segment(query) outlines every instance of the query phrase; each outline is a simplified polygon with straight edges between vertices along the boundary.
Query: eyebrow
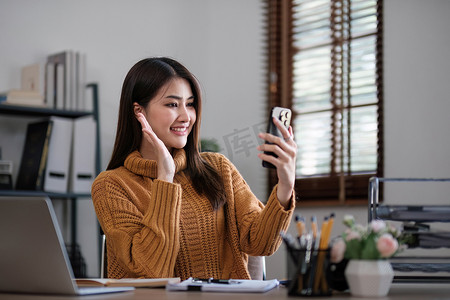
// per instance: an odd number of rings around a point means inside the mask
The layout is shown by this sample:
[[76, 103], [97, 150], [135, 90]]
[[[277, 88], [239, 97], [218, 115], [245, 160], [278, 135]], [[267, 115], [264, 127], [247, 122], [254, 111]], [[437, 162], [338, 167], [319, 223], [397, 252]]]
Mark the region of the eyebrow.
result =
[[[182, 100], [182, 97], [174, 95], [169, 95], [164, 98], [169, 99]], [[186, 99], [188, 100], [195, 99], [193, 95], [188, 98]]]

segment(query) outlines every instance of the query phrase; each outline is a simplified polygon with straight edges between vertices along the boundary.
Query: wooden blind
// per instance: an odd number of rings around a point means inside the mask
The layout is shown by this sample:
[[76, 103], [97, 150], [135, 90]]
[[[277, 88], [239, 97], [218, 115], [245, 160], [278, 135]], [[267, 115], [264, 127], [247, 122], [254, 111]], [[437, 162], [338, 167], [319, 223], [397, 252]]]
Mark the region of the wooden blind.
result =
[[[296, 173], [297, 177], [296, 190], [301, 203], [348, 203], [362, 201], [367, 201], [369, 177], [383, 175], [383, 121], [382, 50], [382, 1], [372, 0], [266, 0], [267, 10], [268, 98], [269, 108], [278, 105], [292, 108], [294, 117], [292, 123], [298, 147]], [[270, 188], [277, 182], [276, 174], [272, 171], [269, 176]]]

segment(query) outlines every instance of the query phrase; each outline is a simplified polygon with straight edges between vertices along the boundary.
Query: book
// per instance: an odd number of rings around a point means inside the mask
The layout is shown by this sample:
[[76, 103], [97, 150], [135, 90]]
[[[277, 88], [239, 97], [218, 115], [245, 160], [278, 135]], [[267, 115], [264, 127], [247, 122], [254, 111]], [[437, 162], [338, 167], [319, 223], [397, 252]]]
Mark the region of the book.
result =
[[[47, 56], [47, 63], [52, 63], [56, 65], [57, 71], [57, 76], [63, 79], [63, 82], [59, 84], [63, 86], [63, 90], [62, 94], [64, 99], [62, 107], [58, 105], [54, 108], [61, 109], [70, 109], [72, 101], [72, 89], [71, 91], [72, 83], [72, 51], [63, 51], [58, 53], [52, 54]], [[62, 92], [57, 89], [57, 94]], [[60, 73], [58, 76], [58, 71]], [[58, 82], [56, 85], [58, 86]]]
[[45, 101], [48, 107], [51, 108], [55, 108], [56, 106], [56, 73], [55, 64], [50, 62], [49, 61], [46, 65], [45, 82]]
[[217, 292], [260, 293], [266, 292], [278, 286], [279, 285], [279, 281], [275, 279], [269, 280], [237, 280], [233, 279], [227, 280], [201, 279], [197, 279], [191, 277], [186, 280], [179, 283], [168, 283], [165, 288], [170, 291], [194, 291], [213, 292]]
[[43, 87], [45, 70], [41, 63], [34, 63], [36, 64], [29, 65], [22, 67], [21, 72], [21, 90], [43, 92]]
[[65, 73], [64, 65], [60, 64], [56, 64], [55, 71], [56, 72], [55, 79], [55, 101], [54, 108], [57, 109], [64, 110], [65, 108]]
[[13, 105], [36, 106], [41, 107], [46, 106], [44, 97], [39, 91], [29, 90], [25, 90], [14, 89], [1, 93], [0, 94], [0, 103], [5, 104]]
[[180, 278], [173, 277], [175, 278], [154, 278], [148, 279], [124, 278], [120, 279], [98, 278], [80, 278], [76, 279], [77, 286], [113, 286], [117, 287], [121, 286], [140, 287], [163, 287], [170, 283], [174, 284], [180, 282]]
[[86, 103], [86, 54], [82, 53], [77, 53], [76, 56], [76, 62], [77, 62], [76, 66], [77, 70], [76, 85], [78, 90], [77, 92], [76, 105], [75, 109], [79, 111], [84, 111], [89, 110], [89, 108]]
[[16, 190], [42, 190], [48, 153], [48, 148], [52, 127], [52, 122], [45, 120], [46, 121], [36, 122], [28, 124], [24, 146], [16, 184]]

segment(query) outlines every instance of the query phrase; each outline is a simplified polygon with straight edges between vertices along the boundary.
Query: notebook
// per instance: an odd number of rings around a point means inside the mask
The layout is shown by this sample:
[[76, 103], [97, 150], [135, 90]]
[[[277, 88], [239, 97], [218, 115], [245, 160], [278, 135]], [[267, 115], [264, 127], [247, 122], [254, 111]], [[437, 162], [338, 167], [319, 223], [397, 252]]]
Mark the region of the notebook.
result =
[[225, 292], [229, 293], [233, 292], [242, 293], [263, 293], [268, 291], [278, 286], [279, 284], [278, 280], [274, 279], [270, 280], [249, 280], [229, 279], [231, 280], [204, 279], [192, 278], [192, 277], [179, 283], [168, 283], [166, 286], [166, 290], [173, 291], [192, 291], [215, 292]]
[[51, 201], [48, 197], [31, 197], [1, 196], [0, 202], [0, 292], [48, 294], [84, 295], [127, 291], [135, 289], [131, 287], [77, 287], [68, 256]]

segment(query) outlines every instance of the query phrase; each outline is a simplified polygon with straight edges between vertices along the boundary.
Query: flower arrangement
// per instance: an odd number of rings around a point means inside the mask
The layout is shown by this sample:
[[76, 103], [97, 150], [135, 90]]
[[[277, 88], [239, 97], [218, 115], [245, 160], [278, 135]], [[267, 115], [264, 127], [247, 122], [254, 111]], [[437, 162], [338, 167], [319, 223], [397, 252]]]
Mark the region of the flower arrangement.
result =
[[331, 248], [330, 258], [331, 262], [338, 263], [344, 259], [373, 260], [388, 258], [396, 254], [399, 250], [399, 244], [400, 232], [395, 227], [391, 226], [382, 220], [373, 220], [366, 227], [356, 223], [355, 220], [352, 216], [347, 215], [344, 218], [343, 222], [347, 227], [343, 235], [335, 240]]

